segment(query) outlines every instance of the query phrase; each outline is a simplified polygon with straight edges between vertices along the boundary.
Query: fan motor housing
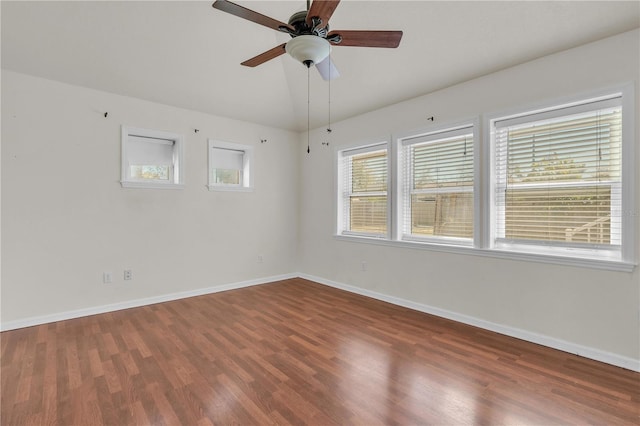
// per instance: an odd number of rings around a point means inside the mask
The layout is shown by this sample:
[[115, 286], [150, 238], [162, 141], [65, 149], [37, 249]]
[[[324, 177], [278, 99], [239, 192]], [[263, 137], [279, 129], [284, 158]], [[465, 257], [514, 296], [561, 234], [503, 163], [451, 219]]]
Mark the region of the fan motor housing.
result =
[[327, 25], [321, 26], [324, 24], [319, 20], [313, 19], [313, 25], [309, 26], [306, 21], [307, 11], [301, 11], [293, 14], [289, 19], [288, 24], [295, 29], [295, 34], [289, 34], [293, 37], [304, 35], [313, 35], [321, 37], [326, 38], [329, 31], [329, 26]]

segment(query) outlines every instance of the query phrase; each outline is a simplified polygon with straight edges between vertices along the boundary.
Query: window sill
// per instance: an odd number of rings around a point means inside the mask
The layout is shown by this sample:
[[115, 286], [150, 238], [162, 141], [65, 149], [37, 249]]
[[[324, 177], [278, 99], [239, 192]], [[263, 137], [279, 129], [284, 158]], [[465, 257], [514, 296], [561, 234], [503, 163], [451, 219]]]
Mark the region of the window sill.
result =
[[154, 182], [141, 182], [121, 181], [122, 188], [152, 189], [184, 189], [185, 185], [183, 184], [160, 183]]
[[615, 260], [593, 259], [582, 258], [543, 254], [536, 254], [523, 252], [505, 251], [497, 249], [483, 249], [471, 247], [410, 241], [389, 240], [372, 237], [339, 235], [334, 235], [335, 239], [340, 241], [358, 243], [413, 249], [468, 255], [514, 260], [535, 262], [606, 270], [622, 272], [632, 272], [637, 264], [629, 262]]
[[217, 185], [207, 185], [209, 191], [235, 192], [253, 192], [254, 188], [252, 187], [227, 186]]

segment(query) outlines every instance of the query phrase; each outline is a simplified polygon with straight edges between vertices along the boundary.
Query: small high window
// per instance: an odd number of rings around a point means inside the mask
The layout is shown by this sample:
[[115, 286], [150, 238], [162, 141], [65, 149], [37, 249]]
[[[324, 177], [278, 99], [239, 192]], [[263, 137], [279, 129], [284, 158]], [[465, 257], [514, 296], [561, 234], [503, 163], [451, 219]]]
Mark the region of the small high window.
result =
[[183, 137], [176, 134], [151, 130], [127, 127], [122, 127], [122, 150], [121, 181], [122, 187], [147, 188], [183, 188], [182, 150], [183, 144]]
[[249, 191], [253, 189], [253, 148], [249, 146], [212, 140], [208, 140], [209, 178], [208, 188], [211, 190]]

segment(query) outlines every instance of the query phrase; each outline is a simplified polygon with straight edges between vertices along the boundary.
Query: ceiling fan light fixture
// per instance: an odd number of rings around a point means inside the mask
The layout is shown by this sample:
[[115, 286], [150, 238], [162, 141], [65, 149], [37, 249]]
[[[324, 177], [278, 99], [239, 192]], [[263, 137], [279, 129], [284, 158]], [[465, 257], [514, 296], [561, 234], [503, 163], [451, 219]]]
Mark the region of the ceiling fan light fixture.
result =
[[300, 62], [309, 67], [313, 64], [317, 64], [329, 56], [331, 49], [330, 43], [326, 39], [313, 35], [300, 35], [287, 42], [285, 48], [286, 52], [299, 62]]

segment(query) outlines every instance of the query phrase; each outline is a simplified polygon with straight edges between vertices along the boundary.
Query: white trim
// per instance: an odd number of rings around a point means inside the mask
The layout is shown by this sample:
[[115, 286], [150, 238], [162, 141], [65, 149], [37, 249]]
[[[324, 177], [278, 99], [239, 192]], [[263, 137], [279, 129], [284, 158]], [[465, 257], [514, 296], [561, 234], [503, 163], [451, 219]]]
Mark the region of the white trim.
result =
[[477, 327], [551, 348], [627, 369], [640, 373], [640, 359], [635, 359], [589, 347], [517, 328], [495, 323], [455, 312], [423, 304], [338, 282], [307, 274], [299, 273], [299, 277], [318, 283], [389, 303]]
[[515, 107], [508, 107], [497, 110], [488, 111], [482, 114], [482, 118], [484, 122], [497, 121], [503, 118], [507, 119], [509, 118], [528, 115], [555, 109], [558, 107], [570, 107], [590, 101], [596, 101], [604, 99], [610, 99], [614, 97], [618, 94], [622, 94], [623, 106], [624, 111], [624, 102], [625, 98], [634, 98], [634, 82], [627, 82], [625, 83], [617, 84], [594, 90], [583, 91], [568, 95], [521, 104]]
[[471, 133], [475, 133], [472, 128], [478, 125], [480, 119], [479, 115], [472, 115], [461, 119], [448, 120], [448, 121], [427, 126], [408, 130], [398, 130], [393, 133], [393, 140], [402, 143], [406, 141], [412, 144], [410, 141], [418, 138], [434, 136], [436, 139], [440, 138], [442, 133], [446, 134], [450, 131], [454, 131], [461, 130], [464, 135], [465, 129], [470, 129]]
[[491, 322], [470, 316], [411, 301], [304, 273], [293, 273], [260, 278], [234, 283], [156, 296], [70, 311], [0, 323], [0, 331], [6, 331], [49, 323], [116, 311], [187, 298], [270, 283], [299, 277], [317, 283], [386, 302], [484, 329], [581, 356], [634, 371], [640, 372], [640, 360], [619, 355], [540, 334]]
[[157, 189], [184, 189], [185, 185], [183, 184], [164, 183], [152, 182], [127, 181], [126, 181], [120, 181], [122, 188], [134, 188]]
[[398, 241], [386, 239], [340, 234], [342, 235], [333, 235], [335, 239], [340, 241], [364, 244], [373, 244], [394, 247], [442, 252], [487, 257], [510, 260], [514, 260], [543, 263], [622, 272], [632, 272], [637, 264], [633, 262], [614, 260], [582, 258], [556, 255], [545, 253], [516, 252], [507, 250], [478, 248], [471, 246], [465, 246], [457, 244], [448, 244], [444, 241], [433, 242], [404, 240]]
[[285, 274], [260, 278], [233, 283], [225, 284], [209, 287], [137, 299], [104, 305], [62, 312], [0, 323], [0, 331], [5, 331], [34, 326], [53, 322], [66, 320], [127, 309], [203, 295], [270, 283], [274, 282], [298, 277], [298, 274], [293, 273]]
[[402, 137], [397, 139], [403, 146], [408, 146], [421, 144], [426, 144], [438, 141], [446, 141], [449, 139], [455, 139], [468, 134], [474, 134], [474, 121], [478, 119], [475, 118], [466, 122], [466, 127], [463, 122], [459, 125], [454, 125], [448, 128], [439, 125], [438, 130], [432, 130], [428, 132], [419, 132], [415, 135]]
[[591, 112], [595, 110], [600, 110], [619, 107], [623, 94], [621, 90], [619, 93], [612, 93], [611, 95], [597, 98], [574, 101], [568, 104], [559, 104], [556, 106], [552, 106], [539, 110], [521, 112], [504, 117], [500, 117], [493, 120], [493, 124], [496, 129], [507, 127], [516, 126], [527, 123], [551, 120], [558, 118]]
[[348, 148], [340, 149], [339, 151], [342, 156], [354, 156], [386, 150], [388, 149], [388, 141], [382, 141], [380, 142], [364, 144], [360, 146], [352, 148]]
[[638, 132], [636, 128], [638, 124], [637, 117], [638, 112], [635, 105], [636, 95], [633, 83], [628, 83], [621, 88], [622, 96], [622, 168], [622, 210], [621, 225], [623, 230], [622, 237], [622, 260], [628, 262], [637, 262], [639, 253], [635, 253], [638, 243], [640, 230], [636, 228], [636, 218], [638, 214], [636, 209], [639, 188], [636, 187], [638, 175], [635, 153], [636, 146], [639, 142], [635, 139]]
[[253, 187], [246, 187], [235, 185], [213, 184], [215, 185], [206, 185], [209, 191], [232, 192], [251, 192], [255, 191]]

